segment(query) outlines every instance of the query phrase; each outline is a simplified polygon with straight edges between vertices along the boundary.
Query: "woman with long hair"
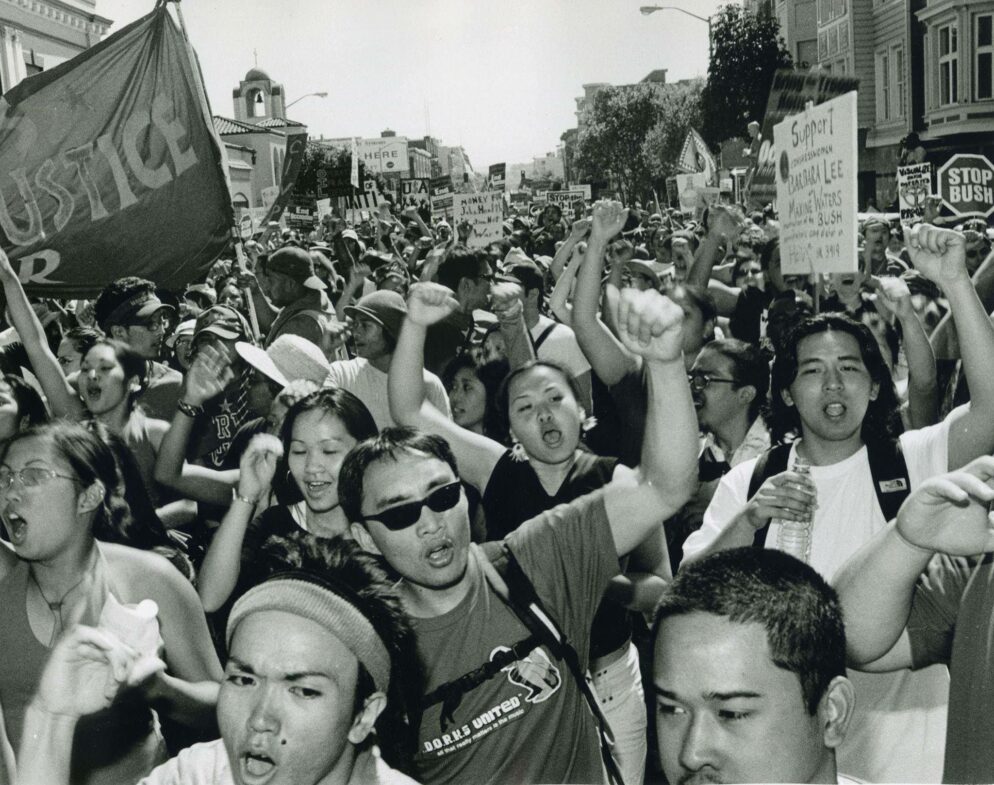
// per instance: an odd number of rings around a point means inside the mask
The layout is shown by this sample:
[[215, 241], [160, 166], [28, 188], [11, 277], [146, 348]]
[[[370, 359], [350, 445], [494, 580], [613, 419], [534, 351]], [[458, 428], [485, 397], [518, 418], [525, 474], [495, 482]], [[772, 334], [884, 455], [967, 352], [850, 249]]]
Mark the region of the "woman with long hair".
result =
[[[269, 434], [259, 434], [253, 438], [241, 459], [238, 482], [230, 507], [214, 537], [200, 571], [199, 592], [204, 608], [211, 613], [221, 608], [239, 587], [239, 594], [265, 577], [265, 565], [260, 551], [269, 538], [293, 535], [321, 538], [349, 537], [349, 524], [339, 504], [337, 483], [339, 470], [346, 454], [355, 444], [378, 433], [371, 414], [357, 397], [342, 389], [322, 389], [300, 400], [286, 413], [279, 439]], [[252, 522], [260, 505], [268, 496], [272, 485], [279, 503], [265, 510]]]
[[82, 425], [60, 421], [29, 428], [11, 438], [0, 456], [0, 515], [10, 543], [0, 545], [0, 630], [0, 696], [7, 732], [15, 748], [20, 738], [25, 712], [50, 651], [63, 634], [77, 624], [99, 626], [107, 605], [131, 606], [150, 599], [156, 604], [158, 624], [168, 672], [151, 676], [146, 682], [120, 696], [110, 708], [79, 723], [74, 742], [74, 783], [136, 782], [164, 757], [165, 750], [151, 709], [182, 725], [205, 730], [211, 728], [221, 670], [193, 587], [160, 555], [117, 544], [132, 523], [114, 454], [100, 438]]

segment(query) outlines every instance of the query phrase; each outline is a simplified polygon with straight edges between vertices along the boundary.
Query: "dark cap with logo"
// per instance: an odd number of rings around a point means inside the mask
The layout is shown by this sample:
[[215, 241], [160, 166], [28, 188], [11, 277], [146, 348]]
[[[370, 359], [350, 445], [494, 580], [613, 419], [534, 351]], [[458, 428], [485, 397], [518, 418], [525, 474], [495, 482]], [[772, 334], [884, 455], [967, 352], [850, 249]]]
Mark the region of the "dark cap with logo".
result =
[[268, 257], [266, 268], [268, 272], [284, 274], [307, 288], [318, 290], [325, 290], [325, 284], [316, 276], [312, 259], [309, 253], [298, 247], [289, 246], [278, 249]]
[[194, 329], [194, 338], [195, 342], [202, 334], [209, 333], [227, 340], [243, 340], [250, 341], [252, 336], [251, 331], [245, 319], [237, 310], [225, 305], [217, 305], [203, 311], [197, 318]]

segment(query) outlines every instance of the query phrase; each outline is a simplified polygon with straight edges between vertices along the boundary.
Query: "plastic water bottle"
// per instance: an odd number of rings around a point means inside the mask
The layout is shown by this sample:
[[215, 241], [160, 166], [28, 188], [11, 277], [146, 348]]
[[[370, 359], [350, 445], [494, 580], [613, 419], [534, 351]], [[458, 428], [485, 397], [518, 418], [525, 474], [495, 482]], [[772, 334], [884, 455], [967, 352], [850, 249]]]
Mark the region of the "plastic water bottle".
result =
[[[773, 523], [779, 524], [776, 548], [806, 563], [810, 561], [813, 521], [813, 515], [809, 513], [805, 520], [798, 520], [774, 519]], [[792, 470], [796, 473], [810, 479], [810, 465], [799, 456], [796, 455]], [[806, 487], [796, 483], [794, 487]]]

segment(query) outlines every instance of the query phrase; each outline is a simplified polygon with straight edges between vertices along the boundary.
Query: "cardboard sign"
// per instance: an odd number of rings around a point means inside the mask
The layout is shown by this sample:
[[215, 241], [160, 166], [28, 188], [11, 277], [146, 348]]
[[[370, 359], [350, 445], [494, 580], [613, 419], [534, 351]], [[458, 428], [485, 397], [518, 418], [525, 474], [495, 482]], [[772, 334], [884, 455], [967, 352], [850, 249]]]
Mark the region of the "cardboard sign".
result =
[[550, 191], [546, 192], [546, 199], [548, 204], [554, 204], [560, 206], [564, 211], [568, 208], [572, 206], [577, 202], [584, 203], [585, 198], [583, 190], [579, 189], [561, 191]]
[[567, 187], [569, 191], [579, 190], [583, 192], [583, 197], [586, 201], [590, 201], [592, 198], [592, 186], [589, 184], [569, 184]]
[[938, 192], [945, 206], [958, 215], [978, 215], [987, 219], [994, 211], [994, 164], [983, 155], [971, 154], [958, 154], [941, 166], [938, 172]]
[[401, 179], [401, 207], [417, 206], [430, 201], [429, 182], [428, 178]]
[[[356, 149], [358, 160], [364, 163], [367, 173], [405, 173], [409, 171], [408, 148], [408, 142], [407, 137], [389, 137], [365, 138], [356, 140]], [[343, 149], [352, 150], [353, 138], [322, 139], [322, 144]]]
[[857, 99], [854, 91], [783, 120], [774, 129], [774, 145], [779, 152], [776, 170], [778, 204], [780, 220], [781, 266], [783, 274], [834, 273], [856, 272], [858, 265], [856, 229], [857, 203]]
[[457, 226], [466, 220], [473, 226], [473, 232], [470, 236], [467, 245], [476, 248], [484, 247], [501, 238], [503, 219], [503, 192], [490, 191], [473, 194], [457, 194], [453, 196], [454, 219]]
[[382, 200], [381, 195], [376, 191], [365, 191], [363, 192], [358, 192], [347, 198], [349, 208], [354, 209], [363, 209], [368, 210], [378, 207]]
[[897, 167], [897, 187], [899, 199], [900, 217], [902, 223], [910, 224], [922, 219], [924, 215], [926, 199], [931, 194], [932, 184], [932, 165], [928, 163], [923, 163]]
[[822, 71], [780, 70], [775, 73], [763, 121], [757, 162], [748, 175], [747, 192], [749, 206], [753, 209], [761, 209], [776, 199], [777, 192], [775, 174], [778, 163], [778, 155], [775, 145], [773, 127], [787, 117], [804, 110], [809, 102], [818, 105], [858, 88], [859, 80], [854, 77], [833, 75]]
[[430, 200], [433, 216], [437, 218], [440, 217], [452, 218], [453, 214], [453, 198], [454, 190], [450, 175], [446, 175], [430, 179], [429, 185]]
[[679, 174], [675, 176], [680, 209], [682, 212], [699, 214], [702, 210], [704, 205], [703, 197], [705, 188], [707, 188], [706, 176], [702, 173], [695, 173], [691, 174]]
[[488, 178], [490, 190], [497, 191], [504, 191], [506, 187], [506, 162], [499, 164], [494, 164], [489, 167]]

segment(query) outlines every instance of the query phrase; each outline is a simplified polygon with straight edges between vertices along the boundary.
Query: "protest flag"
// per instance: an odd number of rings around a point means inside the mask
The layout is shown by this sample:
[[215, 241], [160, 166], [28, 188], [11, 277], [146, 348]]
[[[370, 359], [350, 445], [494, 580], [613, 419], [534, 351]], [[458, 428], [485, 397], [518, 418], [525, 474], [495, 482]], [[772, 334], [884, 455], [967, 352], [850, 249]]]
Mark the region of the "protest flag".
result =
[[677, 171], [690, 174], [704, 172], [707, 184], [713, 184], [717, 176], [718, 169], [716, 160], [703, 139], [695, 129], [691, 129], [686, 138], [681, 153], [677, 162]]
[[155, 10], [65, 63], [21, 82], [0, 99], [0, 241], [28, 291], [43, 296], [90, 297], [111, 281], [130, 274], [145, 277], [166, 288], [179, 289], [203, 275], [228, 244], [235, 223], [220, 142], [204, 110], [206, 103], [186, 41], [163, 2]]

